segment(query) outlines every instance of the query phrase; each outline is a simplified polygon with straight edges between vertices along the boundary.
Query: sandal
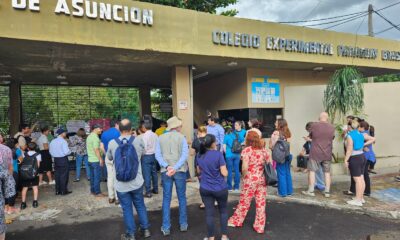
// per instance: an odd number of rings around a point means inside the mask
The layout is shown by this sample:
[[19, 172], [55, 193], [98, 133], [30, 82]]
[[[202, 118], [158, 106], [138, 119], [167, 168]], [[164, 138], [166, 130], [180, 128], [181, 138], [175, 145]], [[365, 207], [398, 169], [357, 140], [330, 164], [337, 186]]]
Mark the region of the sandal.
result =
[[351, 196], [355, 196], [353, 195], [355, 194], [350, 191], [343, 191], [343, 194], [346, 195]]
[[203, 203], [199, 205], [199, 207], [202, 211], [203, 210], [205, 209], [205, 205]]

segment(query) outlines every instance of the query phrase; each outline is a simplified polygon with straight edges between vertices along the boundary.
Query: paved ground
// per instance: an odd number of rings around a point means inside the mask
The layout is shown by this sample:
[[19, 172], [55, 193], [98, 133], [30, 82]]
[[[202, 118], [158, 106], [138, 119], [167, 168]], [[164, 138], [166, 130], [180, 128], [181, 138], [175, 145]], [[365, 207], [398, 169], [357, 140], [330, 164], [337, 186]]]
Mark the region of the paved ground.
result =
[[[231, 239], [236, 240], [250, 239], [253, 240], [276, 239], [282, 240], [287, 239], [344, 239], [348, 240], [369, 239], [383, 239], [392, 240], [399, 239], [400, 233], [400, 223], [392, 222], [386, 220], [376, 219], [368, 216], [342, 212], [337, 210], [330, 210], [318, 207], [303, 205], [292, 203], [285, 203], [269, 202], [267, 210], [268, 219], [267, 232], [262, 235], [256, 234], [252, 229], [251, 225], [254, 218], [254, 207], [249, 214], [244, 226], [239, 229], [234, 229], [230, 228], [229, 234]], [[121, 217], [98, 221], [61, 225], [57, 224], [49, 227], [39, 228], [32, 228], [24, 230], [12, 229], [7, 236], [7, 240], [33, 240], [37, 239], [46, 240], [75, 240], [82, 239], [115, 240], [119, 239], [119, 235], [123, 230], [123, 225]], [[149, 213], [152, 226], [151, 228], [153, 235], [150, 239], [193, 240], [202, 239], [206, 232], [204, 221], [204, 211], [198, 209], [198, 205], [190, 205], [188, 214], [190, 218], [189, 223], [190, 227], [190, 231], [186, 233], [181, 233], [177, 231], [177, 209], [173, 209], [172, 213], [174, 230], [173, 228], [171, 236], [165, 238], [161, 236], [159, 229], [161, 222], [161, 215], [160, 211], [154, 211]], [[233, 201], [230, 205], [230, 216], [232, 213], [232, 208], [237, 201]], [[373, 237], [381, 235], [383, 238]], [[95, 216], [101, 214], [96, 212]], [[29, 225], [33, 222], [28, 223], [25, 223]]]
[[[377, 234], [381, 237], [372, 236], [368, 239], [400, 239], [400, 232], [394, 232], [397, 238], [391, 238], [393, 231], [400, 228], [396, 223], [369, 217], [364, 215], [389, 219], [400, 219], [400, 203], [389, 203], [372, 197], [367, 199], [367, 204], [361, 208], [348, 206], [344, 203], [350, 198], [341, 192], [349, 187], [349, 176], [334, 176], [334, 184], [332, 190], [332, 198], [326, 199], [319, 193], [314, 199], [301, 195], [301, 190], [305, 189], [306, 184], [306, 174], [296, 172], [292, 174], [295, 191], [294, 196], [287, 198], [277, 197], [275, 188], [269, 188], [267, 199], [272, 201], [268, 208], [268, 219], [272, 221], [268, 224], [266, 236], [255, 236], [251, 229], [251, 223], [247, 222], [246, 227], [238, 231], [232, 230], [232, 239], [293, 239], [297, 236], [301, 239], [366, 239], [366, 235]], [[81, 179], [81, 182], [69, 184], [73, 193], [67, 196], [54, 196], [54, 186], [44, 186], [40, 188], [39, 208], [34, 210], [31, 206], [31, 192], [28, 193], [28, 208], [19, 214], [15, 215], [8, 215], [7, 219], [15, 221], [9, 226], [9, 234], [8, 239], [27, 239], [34, 240], [39, 235], [41, 239], [119, 239], [115, 237], [122, 231], [121, 209], [117, 206], [108, 204], [107, 197], [99, 200], [89, 195], [89, 182]], [[198, 183], [189, 183], [187, 189], [188, 202], [193, 205], [190, 209], [191, 223], [191, 232], [183, 235], [175, 232], [171, 239], [202, 239], [205, 232], [203, 215], [199, 215], [197, 207], [200, 202], [198, 191]], [[400, 189], [400, 184], [393, 179], [395, 169], [383, 169], [372, 179], [374, 191], [390, 188]], [[154, 239], [159, 239], [160, 213], [162, 194], [158, 194], [151, 199], [146, 199], [146, 205], [150, 213], [153, 224]], [[237, 201], [238, 196], [230, 195], [230, 201]], [[172, 203], [173, 208], [177, 206], [177, 200], [175, 196]], [[102, 182], [102, 190], [106, 192], [106, 184]], [[359, 213], [350, 215], [345, 212]], [[323, 237], [325, 232], [330, 238]], [[74, 179], [72, 173], [70, 179]], [[41, 237], [48, 235], [48, 238]]]

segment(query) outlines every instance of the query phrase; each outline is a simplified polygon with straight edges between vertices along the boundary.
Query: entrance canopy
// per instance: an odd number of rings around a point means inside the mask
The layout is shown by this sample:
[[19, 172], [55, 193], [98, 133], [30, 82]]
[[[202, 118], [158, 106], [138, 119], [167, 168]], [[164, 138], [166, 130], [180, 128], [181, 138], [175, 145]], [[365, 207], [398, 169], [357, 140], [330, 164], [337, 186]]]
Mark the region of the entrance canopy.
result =
[[323, 30], [319, 30], [273, 23], [220, 16], [188, 10], [127, 0], [110, 1], [85, 1], [84, 5], [71, 0], [59, 0], [55, 1], [41, 1], [33, 6], [22, 3], [30, 1], [0, 1], [0, 75], [7, 76], [24, 82], [36, 84], [57, 84], [63, 79], [74, 85], [95, 85], [104, 83], [104, 79], [112, 79], [112, 85], [134, 86], [145, 85], [163, 87], [171, 85], [171, 70], [173, 66], [184, 66], [193, 65], [197, 68], [193, 74], [202, 76], [202, 79], [212, 78], [234, 70], [248, 68], [258, 68], [298, 70], [310, 71], [314, 69], [322, 69], [330, 72], [343, 65], [357, 65], [367, 76], [383, 73], [398, 72], [400, 68], [400, 42]]

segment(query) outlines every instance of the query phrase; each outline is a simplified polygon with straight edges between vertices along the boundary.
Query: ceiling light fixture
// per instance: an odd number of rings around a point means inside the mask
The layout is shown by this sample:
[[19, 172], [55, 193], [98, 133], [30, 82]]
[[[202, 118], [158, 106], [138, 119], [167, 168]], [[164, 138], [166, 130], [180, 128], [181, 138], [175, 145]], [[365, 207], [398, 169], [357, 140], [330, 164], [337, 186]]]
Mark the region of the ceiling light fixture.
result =
[[238, 65], [238, 63], [234, 61], [230, 61], [232, 62], [228, 62], [227, 65], [229, 67], [234, 67]]
[[206, 76], [209, 75], [209, 72], [206, 72], [193, 76], [194, 81], [195, 80]]
[[0, 75], [0, 78], [11, 78], [12, 76], [8, 74], [2, 74], [4, 75]]
[[70, 84], [66, 81], [61, 81], [60, 84], [63, 85], [67, 85]]
[[110, 85], [107, 83], [101, 83], [102, 87], [103, 85], [105, 87]]
[[56, 78], [59, 80], [64, 80], [68, 78], [64, 75], [58, 75]]
[[317, 67], [315, 67], [314, 66], [313, 71], [322, 71], [324, 68], [321, 66]]
[[114, 79], [108, 77], [103, 80], [106, 82], [112, 82], [113, 80]]
[[2, 81], [2, 83], [6, 85], [7, 85], [11, 83], [11, 81], [7, 80]]

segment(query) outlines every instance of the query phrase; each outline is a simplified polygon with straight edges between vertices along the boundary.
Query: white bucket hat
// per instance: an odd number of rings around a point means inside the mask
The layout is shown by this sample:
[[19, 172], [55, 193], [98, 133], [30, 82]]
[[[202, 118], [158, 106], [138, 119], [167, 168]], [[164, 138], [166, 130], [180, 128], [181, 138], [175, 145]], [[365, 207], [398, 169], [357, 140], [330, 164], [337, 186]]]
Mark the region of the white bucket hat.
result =
[[182, 126], [182, 119], [181, 121], [178, 117], [174, 116], [173, 117], [167, 120], [167, 129], [165, 130], [170, 131], [172, 129], [178, 128], [178, 127]]

